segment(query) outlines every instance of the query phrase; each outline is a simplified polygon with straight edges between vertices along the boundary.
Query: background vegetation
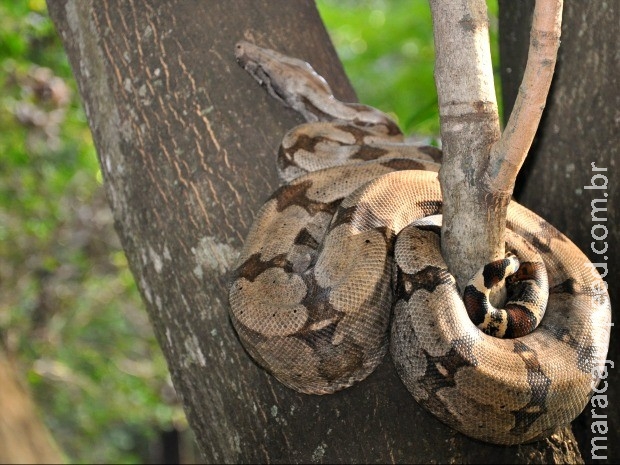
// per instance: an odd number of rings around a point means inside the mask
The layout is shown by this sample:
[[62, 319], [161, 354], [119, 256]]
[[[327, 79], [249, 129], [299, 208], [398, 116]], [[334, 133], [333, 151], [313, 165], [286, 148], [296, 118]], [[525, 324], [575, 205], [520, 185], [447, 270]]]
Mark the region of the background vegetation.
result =
[[[427, 0], [318, 0], [317, 5], [348, 75], [357, 91], [360, 101], [388, 112], [395, 116], [404, 132], [412, 136], [433, 139], [439, 134], [439, 122], [436, 91], [433, 77], [434, 63], [433, 35], [430, 8]], [[496, 88], [499, 99], [499, 70], [497, 28], [497, 0], [487, 1], [489, 10], [491, 41], [491, 51], [496, 69]]]
[[[66, 57], [46, 12], [44, 0], [1, 1], [0, 11], [0, 347], [18, 361], [46, 423], [71, 462], [112, 462], [137, 463], [152, 460], [159, 432], [170, 430], [187, 431], [187, 426], [122, 251], [114, 233], [112, 218], [104, 198], [95, 150]], [[361, 101], [394, 114], [405, 131], [422, 138], [435, 139], [439, 131], [436, 94], [433, 79], [433, 51], [430, 12], [426, 0], [318, 0], [319, 8]], [[494, 1], [490, 6], [493, 27], [496, 8]]]

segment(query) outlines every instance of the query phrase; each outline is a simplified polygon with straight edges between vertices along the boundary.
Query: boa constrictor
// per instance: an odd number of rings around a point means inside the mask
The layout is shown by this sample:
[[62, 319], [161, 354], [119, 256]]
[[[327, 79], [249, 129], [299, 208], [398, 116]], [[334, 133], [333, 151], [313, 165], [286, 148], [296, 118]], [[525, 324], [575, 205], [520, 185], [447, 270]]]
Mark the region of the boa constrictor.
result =
[[[504, 445], [540, 439], [573, 420], [584, 408], [598, 380], [608, 348], [610, 309], [605, 283], [586, 266], [587, 258], [575, 245], [541, 218], [513, 201], [507, 215], [507, 248], [522, 260], [522, 279], [514, 284], [519, 289], [527, 285], [549, 289], [546, 313], [540, 325], [529, 334], [505, 340], [490, 335], [476, 326], [490, 320], [485, 331], [502, 335], [511, 324], [496, 316], [469, 314], [440, 253], [441, 196], [437, 176], [441, 153], [437, 148], [406, 145], [396, 124], [384, 113], [363, 105], [343, 103], [335, 99], [327, 83], [306, 63], [243, 41], [237, 45], [236, 56], [241, 65], [275, 97], [302, 114], [309, 122], [293, 129], [283, 139], [278, 158], [279, 172], [286, 184], [273, 193], [256, 216], [234, 271], [230, 293], [231, 320], [248, 354], [284, 384], [302, 393], [323, 394], [335, 392], [365, 378], [380, 362], [389, 347], [399, 375], [416, 400], [446, 424], [474, 438]], [[472, 300], [519, 266], [511, 257], [478, 274], [465, 291], [465, 301]], [[528, 288], [515, 304], [529, 320]]]

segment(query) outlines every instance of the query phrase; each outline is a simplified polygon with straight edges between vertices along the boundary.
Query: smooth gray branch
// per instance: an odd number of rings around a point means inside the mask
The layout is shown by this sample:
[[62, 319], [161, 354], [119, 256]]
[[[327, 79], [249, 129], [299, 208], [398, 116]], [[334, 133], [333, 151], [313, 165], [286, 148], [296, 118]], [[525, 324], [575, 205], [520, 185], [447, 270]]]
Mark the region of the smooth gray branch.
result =
[[512, 193], [516, 177], [528, 153], [539, 124], [552, 80], [560, 41], [563, 0], [537, 0], [533, 17], [527, 64], [513, 111], [499, 141], [492, 148], [489, 166], [487, 172], [490, 193], [501, 191]]

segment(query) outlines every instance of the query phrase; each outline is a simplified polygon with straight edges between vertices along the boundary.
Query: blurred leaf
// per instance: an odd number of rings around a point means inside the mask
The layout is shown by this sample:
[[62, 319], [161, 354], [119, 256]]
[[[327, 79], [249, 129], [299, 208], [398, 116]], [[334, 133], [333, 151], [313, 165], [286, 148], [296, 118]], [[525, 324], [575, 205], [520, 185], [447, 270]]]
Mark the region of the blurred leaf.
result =
[[[438, 103], [433, 75], [434, 65], [434, 54], [430, 8], [427, 0], [347, 0], [318, 0], [317, 5], [348, 75], [357, 91], [360, 101], [380, 109], [396, 117], [404, 132], [436, 137], [439, 133]], [[488, 1], [489, 9], [493, 57], [497, 59], [497, 0]]]

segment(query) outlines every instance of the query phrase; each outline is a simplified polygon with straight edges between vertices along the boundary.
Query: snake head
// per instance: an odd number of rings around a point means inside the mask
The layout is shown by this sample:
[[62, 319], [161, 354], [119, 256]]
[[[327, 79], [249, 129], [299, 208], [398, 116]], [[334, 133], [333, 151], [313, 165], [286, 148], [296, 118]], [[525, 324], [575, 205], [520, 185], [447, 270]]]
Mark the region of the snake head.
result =
[[332, 90], [324, 79], [305, 61], [287, 56], [273, 50], [261, 47], [246, 41], [241, 41], [236, 44], [235, 55], [238, 62], [272, 97], [302, 114], [306, 120], [311, 122], [321, 120], [322, 112], [312, 104], [317, 95], [332, 95]]

